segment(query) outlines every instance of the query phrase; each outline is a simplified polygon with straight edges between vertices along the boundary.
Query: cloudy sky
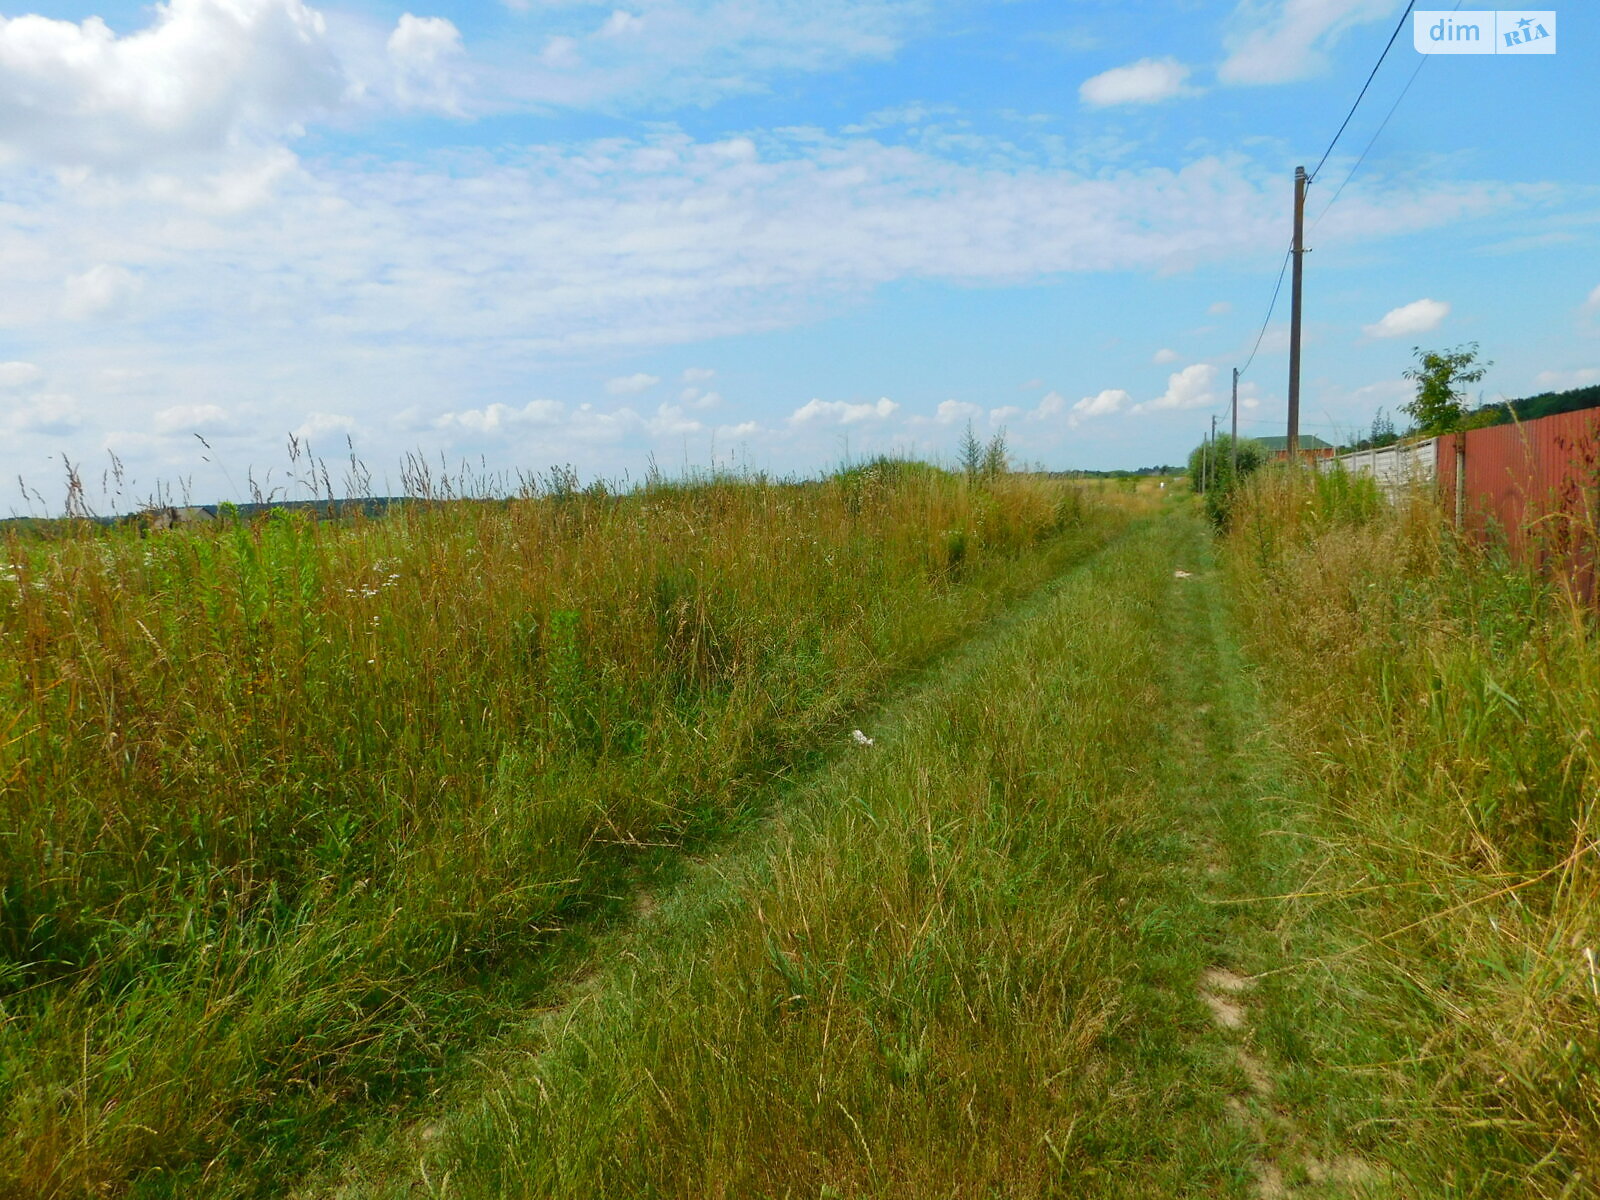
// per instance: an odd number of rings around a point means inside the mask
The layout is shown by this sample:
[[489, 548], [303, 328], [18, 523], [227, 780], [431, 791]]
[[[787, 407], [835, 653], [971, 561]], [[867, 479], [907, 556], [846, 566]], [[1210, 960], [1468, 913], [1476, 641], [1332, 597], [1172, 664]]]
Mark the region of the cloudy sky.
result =
[[[638, 478], [652, 457], [666, 470], [722, 464], [805, 474], [881, 450], [952, 457], [961, 429], [1006, 430], [1016, 458], [1060, 468], [1178, 462], [1226, 400], [1229, 372], [1252, 352], [1288, 239], [1293, 167], [1316, 164], [1404, 8], [1402, 0], [515, 0], [407, 8], [379, 0], [178, 0], [150, 6], [46, 1], [0, 16], [0, 461], [12, 509], [60, 505], [64, 455], [96, 490], [112, 453], [124, 464], [124, 496], [167, 483], [201, 502], [244, 495], [249, 477], [288, 487], [290, 434], [338, 467], [352, 444], [382, 490], [396, 490], [407, 451], [496, 471], [571, 463], [585, 476]], [[1556, 56], [1418, 56], [1404, 34], [1311, 191], [1303, 430], [1333, 436], [1404, 402], [1410, 349], [1479, 341], [1496, 364], [1483, 384], [1488, 398], [1600, 381], [1600, 158], [1590, 116], [1600, 110], [1599, 11], [1563, 9]], [[1282, 432], [1287, 307], [1275, 316], [1245, 379], [1244, 429]], [[1410, 89], [1336, 203], [1329, 203], [1407, 84]]]

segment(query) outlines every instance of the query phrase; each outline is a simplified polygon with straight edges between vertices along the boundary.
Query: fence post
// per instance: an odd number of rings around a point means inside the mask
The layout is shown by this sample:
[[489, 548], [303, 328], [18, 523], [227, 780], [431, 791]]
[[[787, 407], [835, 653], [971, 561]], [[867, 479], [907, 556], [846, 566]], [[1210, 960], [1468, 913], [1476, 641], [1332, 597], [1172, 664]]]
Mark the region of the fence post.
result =
[[1466, 461], [1466, 432], [1458, 432], [1455, 436], [1455, 513], [1455, 528], [1459, 531], [1463, 529], [1466, 503], [1466, 483], [1465, 479]]

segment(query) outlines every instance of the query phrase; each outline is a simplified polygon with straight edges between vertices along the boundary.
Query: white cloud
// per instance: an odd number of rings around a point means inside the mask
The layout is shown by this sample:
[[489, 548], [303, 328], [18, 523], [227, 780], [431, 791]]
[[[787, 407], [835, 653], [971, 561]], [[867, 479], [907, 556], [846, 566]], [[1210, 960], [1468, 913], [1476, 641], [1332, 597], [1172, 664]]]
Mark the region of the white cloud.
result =
[[994, 408], [990, 410], [988, 415], [991, 423], [999, 424], [1023, 415], [1024, 410], [1017, 406], [1009, 405]]
[[563, 35], [556, 35], [549, 37], [539, 55], [539, 62], [545, 66], [558, 71], [568, 72], [577, 70], [584, 65], [582, 57], [578, 51], [578, 43], [575, 38]]
[[952, 424], [976, 419], [984, 415], [984, 409], [978, 404], [951, 399], [941, 402], [937, 407], [935, 419], [939, 424]]
[[1230, 314], [1233, 310], [1233, 306], [1230, 302], [1224, 301], [1218, 301], [1210, 305], [1207, 310], [1208, 314], [1217, 316]]
[[607, 380], [605, 388], [609, 395], [633, 395], [641, 393], [653, 387], [661, 382], [660, 377], [640, 372]]
[[1040, 401], [1034, 410], [1028, 414], [1029, 419], [1043, 420], [1062, 414], [1068, 407], [1065, 397], [1055, 390], [1050, 390]]
[[1218, 79], [1229, 84], [1276, 84], [1304, 78], [1325, 69], [1324, 51], [1334, 45], [1344, 32], [1358, 24], [1393, 17], [1397, 6], [1393, 0], [1269, 0], [1242, 0], [1234, 16], [1235, 31], [1228, 40], [1229, 56], [1218, 69]]
[[686, 384], [697, 384], [706, 382], [715, 377], [716, 373], [714, 369], [695, 367], [685, 368], [681, 375], [681, 380]]
[[122, 308], [140, 288], [139, 278], [124, 267], [101, 263], [80, 274], [71, 276], [65, 281], [60, 309], [63, 316], [74, 320], [113, 315]]
[[1169, 348], [1161, 348], [1152, 357], [1152, 362], [1158, 365], [1163, 365], [1178, 361], [1180, 356], [1173, 350]]
[[41, 369], [34, 364], [21, 361], [0, 362], [0, 388], [10, 388], [22, 386], [37, 381], [42, 375]]
[[1363, 331], [1371, 338], [1389, 338], [1407, 336], [1431, 331], [1437, 328], [1449, 314], [1451, 307], [1448, 303], [1425, 298], [1392, 310], [1376, 323], [1364, 326]]
[[1598, 286], [1590, 294], [1584, 306], [1590, 310], [1600, 310], [1600, 286]]
[[1545, 391], [1560, 391], [1600, 384], [1600, 367], [1560, 371], [1554, 370], [1542, 371], [1535, 376], [1535, 385]]
[[1133, 406], [1132, 412], [1172, 410], [1186, 410], [1215, 406], [1219, 399], [1212, 391], [1218, 368], [1208, 363], [1196, 363], [1170, 375], [1167, 390], [1156, 399]]
[[[1087, 178], [1065, 167], [824, 136], [763, 133], [758, 156], [661, 128], [641, 137], [466, 152], [420, 150], [403, 162], [346, 161], [331, 153], [289, 168], [272, 184], [270, 205], [198, 208], [140, 182], [99, 176], [88, 185], [57, 171], [8, 167], [8, 218], [0, 223], [0, 258], [7, 268], [0, 324], [55, 389], [82, 397], [89, 446], [116, 429], [149, 429], [155, 413], [185, 397], [225, 398], [229, 411], [275, 417], [280, 429], [329, 404], [356, 422], [371, 461], [392, 461], [420, 444], [446, 449], [466, 428], [431, 424], [442, 412], [522, 405], [531, 393], [581, 400], [579, 382], [633, 371], [645, 352], [794, 327], [866, 302], [877, 288], [904, 280], [1008, 285], [1075, 271], [1164, 272], [1233, 261], [1275, 237], [1282, 211], [1275, 180], [1247, 158], [1201, 158], [1180, 166], [1132, 166]], [[1550, 187], [1434, 181], [1423, 178], [1344, 198], [1318, 232], [1337, 226], [1347, 244], [1553, 202]], [[92, 331], [60, 320], [63, 281], [117, 263], [144, 287], [117, 319]], [[635, 418], [574, 418], [538, 441], [538, 454], [583, 461], [584, 447], [653, 435]], [[282, 449], [265, 421], [254, 421], [233, 462], [275, 463]], [[205, 468], [158, 445], [138, 472], [168, 479]], [[827, 451], [823, 422], [809, 446], [781, 416], [761, 417], [790, 434], [786, 467]], [[679, 399], [681, 385], [644, 396]], [[138, 372], [112, 380], [104, 368]], [[404, 428], [394, 414], [415, 410]]]
[[620, 10], [614, 10], [597, 32], [599, 37], [620, 37], [636, 35], [644, 31], [646, 23], [642, 17]]
[[665, 404], [660, 404], [655, 415], [646, 425], [651, 433], [660, 436], [679, 436], [700, 432], [704, 427], [700, 421], [686, 415], [681, 407]]
[[348, 81], [327, 42], [324, 19], [298, 0], [174, 0], [155, 6], [151, 26], [120, 38], [97, 16], [77, 24], [36, 15], [0, 19], [0, 156], [58, 165], [128, 169], [197, 154], [215, 155], [247, 146], [270, 144], [295, 132], [307, 117], [339, 104]]
[[460, 93], [465, 55], [459, 30], [450, 20], [440, 17], [418, 17], [406, 12], [401, 16], [386, 45], [394, 74], [395, 97], [402, 106], [457, 113], [461, 111]]
[[303, 441], [334, 434], [348, 435], [355, 430], [357, 424], [352, 416], [320, 412], [309, 413], [302, 423], [294, 432], [295, 437]]
[[697, 387], [685, 387], [680, 393], [680, 402], [702, 410], [709, 409], [719, 406], [723, 401], [723, 397], [715, 391], [704, 391]]
[[1079, 87], [1082, 102], [1097, 107], [1134, 103], [1154, 103], [1183, 94], [1190, 68], [1173, 58], [1146, 58], [1129, 65], [1111, 69], [1085, 80]]
[[564, 406], [553, 400], [537, 399], [518, 409], [499, 402], [480, 408], [440, 414], [433, 422], [434, 427], [443, 430], [458, 430], [477, 435], [496, 433], [517, 426], [549, 426], [558, 423], [564, 415]]
[[794, 411], [789, 418], [790, 423], [798, 425], [813, 422], [851, 424], [867, 420], [881, 420], [892, 416], [900, 407], [897, 403], [885, 397], [874, 403], [852, 403], [841, 401], [825, 401], [815, 398]]
[[80, 405], [73, 395], [62, 393], [41, 393], [31, 397], [21, 404], [12, 406], [6, 423], [13, 432], [60, 436], [75, 432], [83, 426], [84, 420]]
[[155, 414], [152, 424], [153, 431], [161, 434], [224, 432], [233, 428], [233, 421], [224, 409], [215, 404], [176, 405], [160, 410]]
[[1082, 398], [1073, 405], [1069, 419], [1069, 424], [1075, 426], [1083, 420], [1116, 413], [1131, 405], [1132, 398], [1127, 391], [1120, 389], [1106, 389], [1093, 396]]

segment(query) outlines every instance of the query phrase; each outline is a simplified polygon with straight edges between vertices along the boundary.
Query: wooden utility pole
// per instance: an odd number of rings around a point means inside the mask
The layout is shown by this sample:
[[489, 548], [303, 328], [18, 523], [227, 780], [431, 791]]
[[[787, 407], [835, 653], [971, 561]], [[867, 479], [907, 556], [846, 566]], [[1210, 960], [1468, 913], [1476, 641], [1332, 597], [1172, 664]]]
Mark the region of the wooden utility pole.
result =
[[1302, 278], [1303, 274], [1305, 197], [1308, 180], [1304, 166], [1296, 167], [1295, 180], [1291, 327], [1290, 334], [1287, 436], [1287, 454], [1291, 464], [1299, 462], [1299, 425], [1300, 369], [1302, 316]]
[[1213, 412], [1211, 419], [1210, 442], [1212, 460], [1210, 470], [1213, 486], [1215, 486], [1216, 467], [1215, 456], [1216, 425], [1217, 421], [1216, 415]]
[[1238, 483], [1238, 389], [1239, 369], [1235, 366], [1232, 375], [1231, 427], [1230, 450], [1230, 469], [1234, 485]]
[[1206, 434], [1203, 430], [1200, 465], [1199, 491], [1203, 494], [1206, 490], [1207, 480], [1207, 468], [1209, 456], [1209, 450]]

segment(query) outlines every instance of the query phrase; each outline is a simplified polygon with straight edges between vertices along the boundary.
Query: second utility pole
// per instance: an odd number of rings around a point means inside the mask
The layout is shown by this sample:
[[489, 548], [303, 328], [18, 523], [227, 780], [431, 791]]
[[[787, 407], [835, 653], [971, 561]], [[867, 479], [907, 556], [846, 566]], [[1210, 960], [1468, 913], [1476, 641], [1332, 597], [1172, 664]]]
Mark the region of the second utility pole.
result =
[[1233, 371], [1231, 414], [1230, 469], [1233, 484], [1238, 485], [1238, 387], [1239, 369], [1235, 367]]
[[1302, 308], [1302, 276], [1303, 272], [1305, 199], [1308, 180], [1304, 167], [1296, 167], [1295, 183], [1291, 327], [1290, 332], [1288, 397], [1287, 455], [1290, 463], [1297, 463], [1299, 458], [1299, 417]]

